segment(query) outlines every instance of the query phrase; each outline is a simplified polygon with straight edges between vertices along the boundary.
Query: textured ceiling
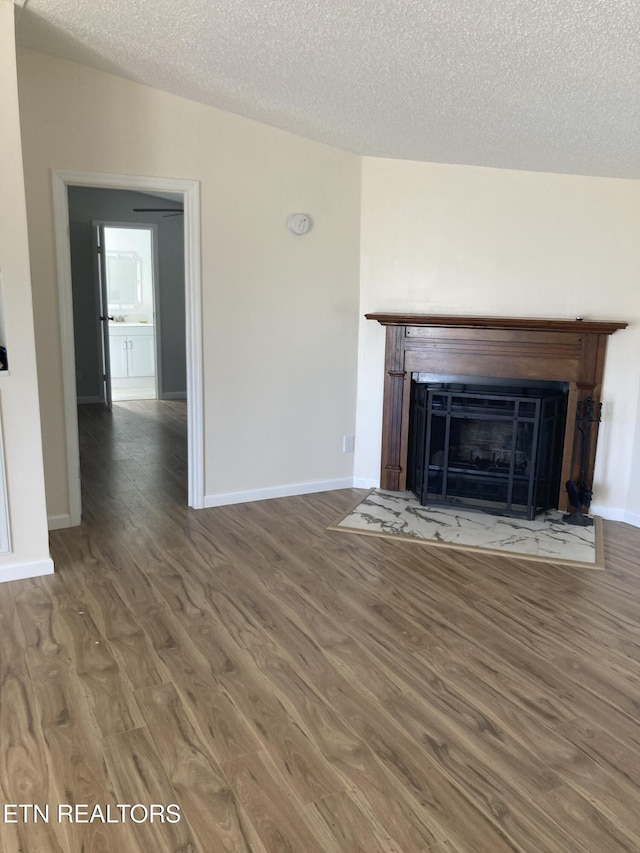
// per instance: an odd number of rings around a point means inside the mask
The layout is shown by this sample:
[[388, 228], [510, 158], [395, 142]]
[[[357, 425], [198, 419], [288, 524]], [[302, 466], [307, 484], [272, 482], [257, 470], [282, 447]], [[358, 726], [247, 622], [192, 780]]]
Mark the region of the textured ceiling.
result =
[[361, 154], [441, 162], [594, 175], [640, 178], [640, 0], [295, 0], [28, 0], [18, 12], [18, 42], [24, 46], [61, 56]]

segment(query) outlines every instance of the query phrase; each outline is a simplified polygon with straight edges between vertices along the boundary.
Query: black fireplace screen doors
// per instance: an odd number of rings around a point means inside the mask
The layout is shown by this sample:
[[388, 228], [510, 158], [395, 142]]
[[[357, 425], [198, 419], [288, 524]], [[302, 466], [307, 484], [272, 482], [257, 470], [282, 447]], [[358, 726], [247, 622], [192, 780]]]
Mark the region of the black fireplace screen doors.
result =
[[407, 484], [423, 505], [445, 505], [483, 510], [503, 515], [533, 519], [538, 512], [558, 506], [561, 457], [566, 414], [566, 392], [507, 386], [482, 386], [457, 383], [426, 383], [413, 380], [411, 398]]

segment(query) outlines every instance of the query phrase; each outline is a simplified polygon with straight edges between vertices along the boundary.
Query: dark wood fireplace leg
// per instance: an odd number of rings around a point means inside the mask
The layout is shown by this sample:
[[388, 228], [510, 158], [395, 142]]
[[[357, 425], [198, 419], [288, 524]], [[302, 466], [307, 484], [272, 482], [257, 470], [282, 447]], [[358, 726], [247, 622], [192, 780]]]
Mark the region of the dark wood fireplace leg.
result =
[[403, 401], [405, 381], [403, 340], [404, 336], [404, 326], [386, 326], [385, 376], [383, 420], [383, 439], [381, 469], [381, 488], [393, 491], [404, 490], [406, 483], [406, 475], [402, 463]]
[[[582, 468], [586, 473], [587, 486], [593, 489], [593, 476], [597, 444], [599, 421], [591, 423], [585, 457], [582, 460], [582, 441], [580, 432], [576, 428], [576, 418], [579, 405], [586, 412], [587, 400], [592, 399], [596, 411], [599, 411], [601, 399], [601, 383], [603, 374], [607, 339], [604, 335], [584, 334], [582, 338], [582, 351], [579, 376], [574, 399], [569, 401], [571, 407], [567, 412], [567, 426], [573, 430], [570, 478], [576, 484], [580, 478]], [[584, 506], [582, 512], [588, 512], [588, 507]]]

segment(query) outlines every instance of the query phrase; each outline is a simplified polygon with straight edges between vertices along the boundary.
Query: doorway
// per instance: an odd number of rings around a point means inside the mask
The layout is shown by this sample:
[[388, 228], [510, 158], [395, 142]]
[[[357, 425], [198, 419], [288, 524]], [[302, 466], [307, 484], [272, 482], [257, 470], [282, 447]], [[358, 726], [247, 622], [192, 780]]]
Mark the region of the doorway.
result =
[[199, 182], [191, 181], [56, 171], [52, 173], [57, 258], [66, 432], [69, 493], [69, 510], [68, 527], [81, 523], [81, 498], [76, 381], [78, 373], [76, 361], [77, 342], [74, 326], [74, 312], [69, 231], [69, 213], [68, 190], [72, 187], [127, 190], [166, 197], [170, 194], [180, 194], [184, 202], [184, 263], [184, 320], [186, 375], [188, 505], [197, 509], [204, 505], [201, 302], [199, 208]]
[[157, 399], [161, 396], [162, 384], [160, 374], [162, 364], [160, 344], [160, 325], [157, 270], [158, 244], [157, 226], [151, 224], [115, 223], [94, 222], [94, 235], [97, 254], [98, 287], [103, 340], [104, 396], [107, 406], [111, 408], [111, 402]]

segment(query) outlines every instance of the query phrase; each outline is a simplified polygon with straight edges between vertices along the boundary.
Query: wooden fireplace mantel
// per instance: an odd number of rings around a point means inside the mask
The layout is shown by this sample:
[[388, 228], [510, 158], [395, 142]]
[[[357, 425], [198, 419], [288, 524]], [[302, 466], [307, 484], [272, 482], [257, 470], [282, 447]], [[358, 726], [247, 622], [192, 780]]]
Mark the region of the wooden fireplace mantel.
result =
[[367, 313], [364, 318], [375, 320], [384, 325], [451, 327], [471, 329], [504, 329], [522, 331], [551, 330], [565, 332], [583, 332], [609, 335], [618, 330], [628, 327], [626, 322], [614, 322], [567, 319], [521, 318], [441, 315]]
[[[381, 473], [381, 488], [399, 492], [406, 488], [406, 466], [408, 443], [410, 387], [412, 373], [490, 377], [506, 379], [529, 379], [567, 382], [569, 387], [567, 419], [563, 449], [561, 483], [578, 478], [580, 471], [580, 448], [575, 429], [575, 418], [578, 402], [591, 398], [598, 404], [600, 400], [607, 338], [617, 330], [626, 328], [627, 323], [583, 320], [377, 313], [364, 315], [386, 327], [385, 375]], [[585, 481], [592, 484], [598, 429], [595, 423], [591, 432], [585, 467]], [[566, 496], [561, 489], [560, 509], [566, 509]]]

